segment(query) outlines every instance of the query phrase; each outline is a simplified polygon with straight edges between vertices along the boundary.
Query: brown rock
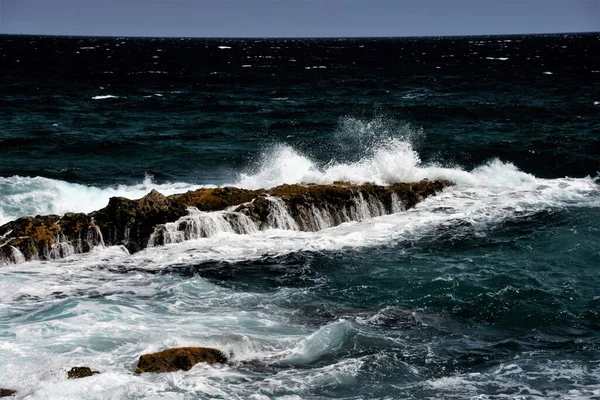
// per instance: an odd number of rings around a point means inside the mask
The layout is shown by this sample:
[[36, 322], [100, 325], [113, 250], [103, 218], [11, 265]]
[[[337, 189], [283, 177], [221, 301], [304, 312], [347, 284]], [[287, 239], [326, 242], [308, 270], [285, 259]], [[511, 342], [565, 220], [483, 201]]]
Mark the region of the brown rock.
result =
[[210, 364], [217, 363], [226, 363], [227, 359], [225, 355], [217, 349], [201, 347], [184, 347], [165, 350], [157, 353], [148, 354], [140, 356], [136, 371], [136, 373], [153, 372], [170, 372], [182, 370], [190, 370], [196, 364], [200, 362], [205, 362]]
[[186, 215], [187, 211], [185, 206], [163, 195], [153, 189], [149, 194], [138, 200], [131, 200], [120, 197], [111, 198], [107, 207], [89, 214], [94, 220], [95, 225], [99, 226], [106, 243], [112, 245], [124, 245], [132, 253], [142, 250], [147, 246], [148, 240], [156, 225], [174, 221]]
[[7, 397], [14, 396], [16, 393], [16, 391], [8, 389], [2, 388], [0, 388], [0, 397]]
[[222, 187], [224, 188], [206, 189], [200, 189], [187, 192], [183, 194], [170, 195], [169, 198], [187, 207], [196, 207], [200, 210], [205, 211], [215, 211], [222, 210], [228, 207], [242, 204], [251, 201], [266, 191], [264, 190], [253, 190], [241, 189], [233, 187]]
[[88, 367], [74, 367], [69, 371], [67, 372], [68, 378], [69, 379], [76, 379], [88, 377], [100, 373], [99, 371], [94, 371], [92, 370]]
[[[153, 233], [158, 230], [152, 241], [153, 246], [163, 244], [164, 240], [165, 225], [188, 215], [187, 207], [195, 207], [205, 212], [225, 210], [230, 207], [250, 218], [259, 229], [272, 226], [273, 203], [270, 195], [279, 198], [278, 205], [282, 204], [295, 222], [294, 227], [303, 231], [314, 231], [353, 220], [388, 214], [413, 207], [425, 198], [436, 194], [453, 183], [446, 181], [425, 181], [381, 186], [370, 184], [359, 185], [346, 182], [337, 182], [328, 185], [306, 184], [283, 185], [270, 189], [249, 190], [231, 187], [201, 189], [167, 197], [154, 190], [141, 199], [133, 200], [113, 196], [105, 208], [88, 214], [78, 213], [68, 213], [61, 217], [56, 215], [24, 217], [0, 226], [0, 263], [20, 262], [24, 260], [61, 258], [74, 253], [84, 253], [99, 245], [123, 245], [132, 253], [146, 248]], [[321, 223], [315, 216], [315, 210], [328, 216], [326, 224]], [[363, 212], [366, 205], [370, 212]]]

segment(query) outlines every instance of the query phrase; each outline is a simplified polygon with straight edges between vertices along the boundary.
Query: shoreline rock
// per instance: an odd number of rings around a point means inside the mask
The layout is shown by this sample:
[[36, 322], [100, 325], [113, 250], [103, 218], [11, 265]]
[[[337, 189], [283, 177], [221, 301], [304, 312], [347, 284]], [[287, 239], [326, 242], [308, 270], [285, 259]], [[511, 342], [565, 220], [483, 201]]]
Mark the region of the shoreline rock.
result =
[[152, 372], [156, 373], [163, 372], [173, 372], [181, 370], [189, 370], [198, 363], [202, 362], [210, 364], [219, 363], [223, 364], [228, 362], [227, 357], [220, 351], [214, 348], [196, 347], [184, 347], [169, 349], [155, 353], [147, 354], [140, 356], [136, 370], [136, 373], [141, 373]]
[[385, 186], [366, 184], [358, 185], [345, 182], [336, 182], [328, 185], [308, 184], [283, 185], [270, 189], [249, 190], [232, 187], [209, 189], [200, 189], [170, 196], [165, 196], [155, 190], [138, 200], [132, 200], [121, 197], [112, 197], [105, 208], [89, 213], [68, 213], [63, 216], [51, 215], [19, 218], [0, 227], [0, 262], [18, 263], [30, 260], [45, 260], [62, 258], [74, 254], [88, 252], [96, 246], [123, 245], [131, 254], [148, 247], [210, 236], [222, 230], [243, 234], [269, 228], [316, 231], [344, 223], [399, 212], [413, 207], [422, 200], [439, 192], [454, 183], [446, 181], [424, 181]]

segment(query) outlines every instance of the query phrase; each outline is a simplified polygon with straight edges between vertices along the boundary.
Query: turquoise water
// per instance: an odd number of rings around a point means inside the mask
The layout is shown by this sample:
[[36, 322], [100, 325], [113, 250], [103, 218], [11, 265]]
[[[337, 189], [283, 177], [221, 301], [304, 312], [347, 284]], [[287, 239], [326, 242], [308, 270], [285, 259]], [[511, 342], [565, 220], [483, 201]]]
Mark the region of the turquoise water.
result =
[[[457, 185], [405, 212], [348, 223], [318, 232], [268, 230], [243, 236], [228, 233], [128, 254], [122, 248], [110, 247], [56, 261], [36, 261], [0, 267], [0, 386], [17, 389], [21, 398], [323, 399], [518, 398], [586, 399], [600, 397], [600, 288], [599, 83], [598, 35], [564, 35], [386, 40], [185, 40], [0, 37], [3, 55], [0, 110], [0, 224], [23, 215], [89, 211], [104, 207], [112, 195], [139, 198], [154, 188], [166, 194], [219, 185], [254, 188], [304, 182], [329, 183], [338, 180], [384, 184], [425, 179], [450, 179]], [[134, 376], [136, 360], [143, 353], [187, 345], [217, 347], [231, 356], [230, 365], [198, 365], [188, 372]], [[83, 364], [103, 373], [86, 379], [67, 381], [66, 370]]]

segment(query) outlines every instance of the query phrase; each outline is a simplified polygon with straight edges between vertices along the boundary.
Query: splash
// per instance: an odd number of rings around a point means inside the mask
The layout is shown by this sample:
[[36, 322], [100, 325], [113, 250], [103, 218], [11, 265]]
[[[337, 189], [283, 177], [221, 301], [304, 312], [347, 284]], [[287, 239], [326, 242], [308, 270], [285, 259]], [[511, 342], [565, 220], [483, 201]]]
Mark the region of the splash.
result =
[[[423, 136], [422, 132], [406, 124], [380, 118], [367, 121], [346, 117], [341, 119], [337, 129], [333, 134], [340, 146], [358, 149], [351, 160], [330, 160], [327, 164], [320, 163], [287, 144], [276, 145], [263, 153], [256, 168], [240, 173], [239, 178], [228, 185], [247, 189], [268, 188], [283, 184], [310, 183], [328, 184], [339, 181], [385, 185], [425, 179], [454, 181], [456, 186], [443, 195], [420, 204], [415, 211], [403, 216], [401, 203], [392, 199], [392, 216], [384, 217], [377, 204], [370, 199], [357, 199], [354, 215], [338, 215], [317, 205], [309, 210], [308, 230], [318, 231], [328, 228], [326, 233], [289, 232], [273, 242], [271, 232], [258, 232], [253, 225], [225, 213], [194, 214], [183, 221], [165, 225], [155, 236], [156, 243], [177, 243], [188, 240], [204, 240], [211, 249], [202, 255], [202, 259], [240, 259], [278, 252], [279, 247], [283, 253], [305, 249], [333, 249], [377, 244], [401, 236], [417, 235], [417, 231], [458, 219], [483, 227], [525, 212], [576, 206], [599, 207], [598, 184], [590, 177], [578, 178], [542, 179], [521, 171], [513, 164], [494, 159], [470, 171], [460, 168], [422, 162], [414, 146]], [[104, 207], [112, 195], [138, 199], [153, 189], [167, 195], [210, 186], [187, 183], [156, 183], [148, 176], [139, 184], [101, 188], [38, 177], [33, 178], [14, 176], [0, 179], [0, 224], [25, 215], [62, 214], [69, 211], [88, 212]], [[293, 231], [297, 230], [278, 206], [277, 201], [272, 199], [272, 219], [270, 227]], [[224, 250], [217, 254], [213, 252], [229, 240], [213, 242], [216, 233], [235, 236], [231, 245], [239, 247], [242, 252]], [[368, 219], [383, 218], [384, 225], [370, 225]], [[352, 224], [333, 228], [339, 221]], [[258, 238], [265, 243], [253, 244]], [[240, 233], [249, 238], [241, 240]], [[440, 214], [438, 207], [447, 211]]]
[[110, 197], [119, 196], [135, 199], [142, 197], [154, 189], [166, 195], [179, 193], [205, 186], [185, 183], [171, 183], [159, 184], [154, 182], [151, 176], [146, 176], [142, 182], [132, 185], [120, 185], [109, 187], [100, 187], [84, 185], [40, 177], [30, 177], [12, 176], [5, 178], [0, 176], [0, 225], [22, 216], [31, 215], [46, 215], [53, 214], [62, 215], [67, 212], [90, 212], [105, 207]]
[[423, 137], [422, 131], [415, 129], [408, 124], [399, 123], [393, 120], [380, 117], [367, 121], [345, 116], [340, 121], [336, 130], [333, 134], [337, 150], [353, 160], [336, 161], [333, 157], [325, 164], [320, 164], [291, 146], [286, 144], [277, 144], [262, 154], [256, 167], [241, 173], [237, 182], [233, 182], [232, 185], [250, 189], [269, 188], [284, 184], [307, 183], [329, 184], [335, 181], [347, 181], [355, 183], [364, 183], [369, 182], [382, 185], [419, 180], [420, 157], [412, 145]]

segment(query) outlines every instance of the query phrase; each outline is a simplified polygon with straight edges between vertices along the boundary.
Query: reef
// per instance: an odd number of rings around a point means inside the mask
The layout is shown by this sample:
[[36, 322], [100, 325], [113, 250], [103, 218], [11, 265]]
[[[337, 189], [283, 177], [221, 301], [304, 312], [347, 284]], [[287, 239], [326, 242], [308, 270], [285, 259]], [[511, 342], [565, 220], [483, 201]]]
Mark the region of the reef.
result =
[[153, 190], [141, 199], [134, 200], [113, 196], [105, 208], [89, 213], [68, 213], [62, 216], [52, 215], [19, 218], [0, 227], [0, 263], [18, 263], [30, 260], [45, 260], [62, 258], [74, 254], [88, 252], [96, 246], [124, 246], [131, 254], [145, 248], [212, 236], [221, 232], [247, 234], [266, 229], [283, 229], [305, 231], [317, 231], [345, 223], [403, 211], [413, 207], [422, 200], [441, 191], [453, 183], [446, 181], [423, 181], [411, 183], [399, 183], [387, 186], [341, 182], [326, 185], [310, 184], [283, 185], [270, 189], [249, 190], [231, 187], [198, 190], [167, 196]]
[[157, 353], [147, 354], [140, 356], [136, 371], [136, 373], [157, 372], [172, 372], [182, 370], [189, 370], [198, 363], [202, 362], [210, 364], [219, 363], [227, 363], [227, 357], [220, 351], [214, 348], [198, 347], [184, 347], [165, 350]]

